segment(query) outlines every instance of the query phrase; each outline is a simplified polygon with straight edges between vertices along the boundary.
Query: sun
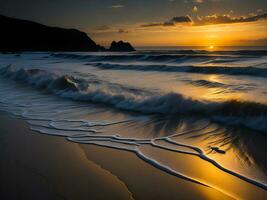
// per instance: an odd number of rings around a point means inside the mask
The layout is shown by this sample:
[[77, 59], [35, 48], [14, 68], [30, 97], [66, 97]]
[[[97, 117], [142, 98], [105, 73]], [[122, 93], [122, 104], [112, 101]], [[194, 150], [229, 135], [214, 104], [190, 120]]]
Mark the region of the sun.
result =
[[214, 48], [213, 44], [212, 46], [211, 44], [209, 47], [210, 50], [213, 50]]

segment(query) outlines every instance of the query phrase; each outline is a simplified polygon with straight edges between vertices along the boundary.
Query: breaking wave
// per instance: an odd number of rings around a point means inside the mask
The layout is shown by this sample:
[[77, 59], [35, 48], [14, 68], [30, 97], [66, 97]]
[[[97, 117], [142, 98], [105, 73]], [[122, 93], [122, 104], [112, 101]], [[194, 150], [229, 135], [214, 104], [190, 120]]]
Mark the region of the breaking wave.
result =
[[241, 125], [259, 131], [267, 131], [267, 127], [266, 123], [267, 117], [267, 105], [254, 102], [247, 102], [234, 100], [230, 101], [220, 102], [201, 101], [186, 97], [178, 93], [151, 93], [140, 89], [126, 88], [122, 86], [111, 84], [102, 83], [101, 81], [92, 80], [92, 81], [83, 79], [68, 75], [60, 75], [43, 70], [37, 69], [30, 69], [18, 68], [10, 65], [0, 70], [0, 74], [5, 77], [11, 79], [31, 85], [36, 88], [40, 88], [61, 97], [77, 101], [81, 101], [107, 105], [117, 109], [139, 112], [145, 114], [185, 114], [183, 115], [192, 114], [210, 118], [214, 121], [235, 126], [236, 125]]

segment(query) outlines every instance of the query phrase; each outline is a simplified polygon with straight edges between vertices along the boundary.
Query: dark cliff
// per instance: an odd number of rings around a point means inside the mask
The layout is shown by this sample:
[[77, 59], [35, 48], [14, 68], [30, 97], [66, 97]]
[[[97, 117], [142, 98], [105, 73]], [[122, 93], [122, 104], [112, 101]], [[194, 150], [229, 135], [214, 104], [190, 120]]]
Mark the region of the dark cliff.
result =
[[97, 51], [104, 50], [104, 48], [98, 45], [85, 33], [75, 29], [68, 29], [53, 27], [51, 27], [30, 21], [11, 18], [0, 15], [0, 51]]

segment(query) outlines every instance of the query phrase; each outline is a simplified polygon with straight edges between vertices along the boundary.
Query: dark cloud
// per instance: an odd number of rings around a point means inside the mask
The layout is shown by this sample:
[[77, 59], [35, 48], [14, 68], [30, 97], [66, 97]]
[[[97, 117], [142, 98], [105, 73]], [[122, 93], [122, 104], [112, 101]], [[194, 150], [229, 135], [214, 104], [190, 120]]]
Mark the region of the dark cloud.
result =
[[177, 17], [174, 17], [168, 21], [161, 23], [151, 23], [140, 25], [143, 27], [148, 27], [163, 26], [175, 26], [176, 24], [185, 23], [191, 23], [192, 21], [190, 17], [188, 16], [181, 16]]
[[175, 17], [170, 20], [171, 22], [176, 23], [183, 23], [192, 22], [189, 16], [183, 16], [179, 17]]

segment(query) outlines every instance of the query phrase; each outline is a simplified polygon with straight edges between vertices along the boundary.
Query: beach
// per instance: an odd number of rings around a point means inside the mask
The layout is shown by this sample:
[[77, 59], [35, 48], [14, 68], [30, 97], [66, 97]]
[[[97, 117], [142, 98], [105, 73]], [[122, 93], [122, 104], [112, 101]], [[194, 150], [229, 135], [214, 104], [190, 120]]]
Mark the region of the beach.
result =
[[130, 0], [116, 1], [112, 0], [68, 1], [40, 1], [0, 0], [0, 200], [196, 200], [267, 200], [267, 9], [267, 0], [246, 1], [242, 0], [164, 0], [134, 1]]
[[1, 199], [87, 199], [93, 197], [96, 199], [106, 199], [110, 198], [119, 199], [130, 199], [130, 194], [124, 184], [113, 175], [88, 159], [86, 157], [81, 149], [78, 145], [67, 142], [62, 138], [53, 138], [30, 131], [26, 123], [20, 120], [12, 119], [1, 113]]
[[[267, 199], [266, 159], [264, 153], [266, 149], [266, 128], [265, 120], [267, 115], [265, 79], [267, 70], [262, 66], [266, 60], [265, 51], [223, 51], [213, 52], [193, 50], [141, 50], [129, 53], [91, 52], [72, 53], [26, 52], [19, 54], [2, 54], [0, 58], [0, 102], [1, 118], [0, 122], [1, 140], [1, 192], [3, 199], [147, 199], [224, 199]], [[226, 61], [228, 67], [223, 66]]]
[[[234, 199], [243, 199], [264, 199], [266, 196], [266, 192], [252, 185], [243, 183], [233, 177], [231, 180], [233, 186], [239, 189], [228, 195], [219, 191], [215, 188], [208, 187], [195, 184], [165, 173], [148, 164], [144, 163], [133, 154], [108, 148], [98, 147], [94, 145], [82, 145], [71, 143], [60, 137], [53, 137], [38, 133], [30, 130], [26, 122], [22, 120], [13, 118], [5, 113], [0, 113], [1, 139], [1, 199], [111, 199], [177, 199], [177, 197], [182, 196], [186, 199]], [[219, 181], [224, 180], [223, 176], [227, 176], [222, 172], [218, 172], [222, 177]], [[209, 176], [209, 178], [218, 179], [214, 174], [214, 177]], [[206, 175], [211, 172], [207, 170]]]
[[64, 138], [47, 136], [39, 134], [30, 130], [28, 126], [24, 121], [13, 118], [2, 112], [0, 116], [1, 136], [1, 199], [108, 199], [163, 199], [161, 198], [176, 199], [180, 195], [186, 195], [188, 199], [231, 199], [231, 198], [210, 188], [194, 185], [165, 174], [149, 165], [143, 163], [132, 154], [118, 151], [107, 148], [101, 148], [89, 145], [82, 145], [68, 142]]

